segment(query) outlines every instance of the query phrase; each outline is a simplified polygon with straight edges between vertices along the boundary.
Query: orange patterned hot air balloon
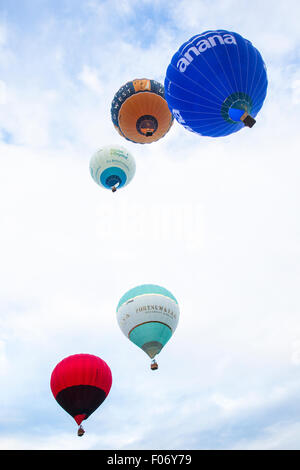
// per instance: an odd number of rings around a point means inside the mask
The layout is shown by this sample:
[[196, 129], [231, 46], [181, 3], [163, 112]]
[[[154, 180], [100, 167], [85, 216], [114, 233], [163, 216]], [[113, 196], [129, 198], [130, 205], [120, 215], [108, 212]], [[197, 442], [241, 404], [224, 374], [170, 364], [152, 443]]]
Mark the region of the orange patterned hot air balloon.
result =
[[166, 102], [163, 85], [156, 81], [143, 78], [145, 79], [137, 79], [128, 82], [121, 87], [115, 95], [111, 107], [111, 115], [113, 123], [116, 129], [123, 137], [132, 142], [142, 144], [155, 142], [164, 136], [169, 130], [173, 122], [173, 117]]

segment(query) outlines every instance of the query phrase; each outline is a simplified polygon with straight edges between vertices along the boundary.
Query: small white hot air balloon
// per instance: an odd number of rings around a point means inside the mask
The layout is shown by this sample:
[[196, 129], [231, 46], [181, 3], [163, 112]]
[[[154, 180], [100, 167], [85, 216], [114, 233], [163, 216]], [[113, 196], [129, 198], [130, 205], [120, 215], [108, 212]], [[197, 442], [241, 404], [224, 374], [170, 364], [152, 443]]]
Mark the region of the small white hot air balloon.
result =
[[106, 146], [100, 149], [91, 157], [90, 164], [90, 172], [93, 179], [98, 185], [111, 190], [114, 192], [118, 189], [127, 185], [131, 181], [134, 176], [136, 168], [135, 161], [131, 153], [121, 146]]

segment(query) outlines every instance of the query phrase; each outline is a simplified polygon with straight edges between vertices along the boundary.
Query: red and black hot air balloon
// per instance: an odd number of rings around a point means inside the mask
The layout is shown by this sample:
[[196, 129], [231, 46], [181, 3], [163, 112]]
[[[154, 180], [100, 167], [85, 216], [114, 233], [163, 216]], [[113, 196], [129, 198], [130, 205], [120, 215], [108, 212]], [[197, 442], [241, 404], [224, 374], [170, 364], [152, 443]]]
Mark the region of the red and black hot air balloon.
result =
[[109, 367], [104, 360], [96, 356], [89, 354], [75, 354], [64, 359], [56, 365], [52, 373], [50, 383], [51, 390], [56, 400], [62, 408], [74, 418], [79, 427], [78, 432], [79, 436], [83, 435], [84, 431], [81, 425], [82, 421], [86, 419], [100, 406], [107, 396], [110, 390], [112, 383], [112, 375]]

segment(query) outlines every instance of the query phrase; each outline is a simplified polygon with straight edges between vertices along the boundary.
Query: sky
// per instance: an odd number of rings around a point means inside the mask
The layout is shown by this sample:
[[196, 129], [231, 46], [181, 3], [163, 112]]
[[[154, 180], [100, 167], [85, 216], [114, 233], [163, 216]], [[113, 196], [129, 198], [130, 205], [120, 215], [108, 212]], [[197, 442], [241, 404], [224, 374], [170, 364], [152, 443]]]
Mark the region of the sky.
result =
[[[299, 3], [295, 0], [277, 1], [209, 0], [0, 0], [0, 450], [260, 449], [300, 449], [300, 313], [299, 290], [300, 241], [299, 130], [300, 110]], [[176, 121], [167, 135], [156, 143], [141, 145], [126, 141], [114, 130], [109, 109], [115, 92], [130, 79], [148, 77], [163, 83], [169, 61], [184, 41], [204, 31], [218, 28], [237, 32], [254, 43], [266, 63], [269, 82], [267, 96], [254, 127], [222, 138], [203, 137], [187, 131]], [[126, 338], [117, 325], [116, 308], [120, 298], [129, 288], [146, 283], [158, 284], [170, 290], [179, 302], [180, 316], [176, 332], [157, 358], [159, 369], [152, 373], [147, 355]], [[56, 402], [49, 387], [52, 370], [64, 357], [79, 353], [95, 354], [105, 360], [112, 370], [113, 384], [107, 399], [84, 423], [85, 435], [78, 439], [76, 422]], [[129, 185], [114, 194], [97, 186], [89, 174], [89, 162], [93, 152], [106, 145], [124, 145], [136, 160], [136, 175]]]

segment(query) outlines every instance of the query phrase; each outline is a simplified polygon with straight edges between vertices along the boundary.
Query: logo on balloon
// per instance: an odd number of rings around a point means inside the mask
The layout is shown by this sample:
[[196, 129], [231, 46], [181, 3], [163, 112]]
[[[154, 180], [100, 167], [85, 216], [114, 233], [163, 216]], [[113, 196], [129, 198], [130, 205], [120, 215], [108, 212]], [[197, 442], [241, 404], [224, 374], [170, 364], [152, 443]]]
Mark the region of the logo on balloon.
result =
[[[185, 72], [187, 68], [194, 59], [196, 55], [197, 56], [204, 52], [208, 49], [219, 45], [232, 44], [237, 45], [235, 37], [232, 35], [227, 33], [222, 35], [220, 34], [216, 34], [202, 39], [196, 43], [189, 43], [193, 44], [183, 55], [183, 57], [179, 59], [177, 63], [177, 67], [180, 72]], [[200, 35], [197, 39], [201, 37]]]
[[179, 110], [175, 109], [173, 109], [172, 112], [173, 115], [179, 123], [183, 125], [183, 127], [192, 132], [195, 132], [191, 127], [186, 124], [186, 122], [181, 115]]
[[146, 305], [136, 308], [136, 313], [144, 311], [149, 312], [153, 311], [169, 315], [174, 318], [176, 319], [177, 318], [175, 313], [169, 308], [167, 308], [161, 305]]

